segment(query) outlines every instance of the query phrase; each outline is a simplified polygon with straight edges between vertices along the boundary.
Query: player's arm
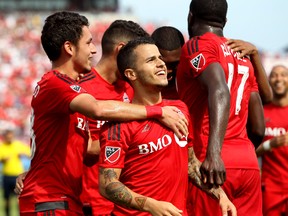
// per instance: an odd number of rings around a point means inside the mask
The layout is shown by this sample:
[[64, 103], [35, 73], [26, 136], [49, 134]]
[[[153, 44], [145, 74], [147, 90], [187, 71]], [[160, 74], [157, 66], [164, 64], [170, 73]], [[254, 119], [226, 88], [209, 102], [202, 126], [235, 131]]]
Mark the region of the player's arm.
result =
[[273, 93], [268, 81], [266, 72], [262, 64], [260, 55], [258, 50], [257, 47], [250, 43], [245, 41], [231, 39], [227, 41], [227, 45], [235, 52], [240, 52], [240, 57], [249, 56], [250, 56], [251, 62], [255, 71], [255, 75], [259, 88], [259, 92], [263, 103], [266, 104], [271, 102], [273, 97]]
[[209, 123], [209, 132], [208, 145], [206, 155], [206, 157], [201, 166], [200, 171], [204, 181], [210, 184], [218, 186], [223, 184], [226, 179], [226, 171], [221, 157], [221, 153], [222, 145], [228, 122], [230, 106], [230, 95], [228, 87], [226, 83], [225, 75], [223, 69], [219, 63], [211, 63], [205, 70], [198, 78], [202, 84], [207, 90], [208, 94], [208, 101]]
[[214, 187], [210, 188], [202, 182], [201, 177], [200, 169], [201, 163], [197, 158], [192, 147], [190, 147], [188, 151], [189, 151], [188, 162], [188, 175], [193, 184], [199, 188], [204, 191], [210, 196], [215, 199], [219, 200], [219, 204], [222, 211], [222, 215], [228, 215], [228, 212], [231, 212], [232, 216], [236, 216], [237, 214], [236, 208], [233, 204], [229, 199], [226, 194], [222, 189], [221, 187]]
[[256, 150], [256, 153], [258, 157], [259, 157], [266, 153], [266, 152], [270, 152], [273, 151], [274, 148], [277, 148], [283, 146], [287, 146], [288, 144], [288, 133], [278, 136], [276, 136], [269, 140], [264, 141]]
[[187, 120], [184, 116], [177, 113], [179, 109], [175, 107], [165, 106], [167, 107], [149, 106], [145, 106], [133, 104], [126, 103], [118, 101], [106, 100], [108, 101], [101, 100], [97, 100], [92, 96], [88, 94], [80, 94], [73, 99], [70, 104], [70, 109], [75, 112], [78, 112], [90, 118], [100, 120], [108, 120], [112, 121], [115, 120], [119, 121], [140, 120], [148, 118], [154, 118], [159, 120], [163, 124], [173, 130], [178, 137], [180, 138], [188, 133], [187, 124], [188, 124]]
[[249, 101], [248, 110], [247, 132], [249, 138], [254, 145], [256, 150], [261, 143], [264, 137], [265, 133], [265, 128], [264, 113], [262, 104], [261, 99], [258, 92], [251, 92]]
[[84, 160], [84, 164], [89, 167], [92, 166], [98, 162], [100, 151], [100, 144], [99, 140], [93, 140], [93, 142], [91, 138], [89, 138], [87, 149], [86, 156], [85, 154]]
[[136, 210], [149, 212], [153, 215], [173, 215], [180, 216], [183, 211], [178, 209], [173, 205], [171, 203], [162, 201], [158, 201], [152, 198], [143, 196], [143, 195], [136, 193], [131, 190], [118, 180], [121, 173], [121, 169], [115, 168], [107, 168], [99, 167], [99, 190], [101, 195], [110, 200], [116, 204], [122, 206], [126, 208], [136, 209]]

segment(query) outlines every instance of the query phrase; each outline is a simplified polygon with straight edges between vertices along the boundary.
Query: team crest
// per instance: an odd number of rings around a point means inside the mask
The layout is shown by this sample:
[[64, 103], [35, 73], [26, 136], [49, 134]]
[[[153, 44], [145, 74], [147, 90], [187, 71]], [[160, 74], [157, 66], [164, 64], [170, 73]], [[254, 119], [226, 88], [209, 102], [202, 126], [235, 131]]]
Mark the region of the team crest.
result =
[[80, 92], [81, 88], [80, 86], [76, 85], [71, 85], [71, 87], [70, 85], [71, 89], [78, 93]]
[[116, 147], [106, 146], [105, 151], [105, 161], [107, 160], [111, 163], [113, 163], [117, 161], [119, 159], [120, 155], [121, 149], [120, 147]]
[[199, 53], [201, 54], [198, 55], [190, 61], [192, 66], [196, 69], [196, 71], [200, 70], [206, 63], [205, 59], [203, 55], [204, 54]]

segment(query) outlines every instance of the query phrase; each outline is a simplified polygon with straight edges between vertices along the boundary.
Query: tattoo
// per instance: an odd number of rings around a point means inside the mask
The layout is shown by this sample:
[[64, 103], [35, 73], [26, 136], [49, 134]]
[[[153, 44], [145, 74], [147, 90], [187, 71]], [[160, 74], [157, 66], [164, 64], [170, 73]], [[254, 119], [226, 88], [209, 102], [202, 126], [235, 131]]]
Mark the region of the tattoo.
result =
[[110, 199], [117, 204], [124, 206], [130, 207], [131, 205], [132, 199], [132, 195], [125, 186], [125, 185], [120, 182], [111, 182], [106, 186], [105, 191], [107, 195], [109, 198]]
[[138, 206], [139, 206], [139, 210], [143, 210], [145, 203], [147, 199], [147, 197], [135, 197], [135, 200]]
[[115, 171], [113, 170], [115, 169], [105, 169], [102, 174], [104, 174], [105, 184], [110, 183], [108, 182], [112, 182], [113, 179], [117, 179], [117, 175]]

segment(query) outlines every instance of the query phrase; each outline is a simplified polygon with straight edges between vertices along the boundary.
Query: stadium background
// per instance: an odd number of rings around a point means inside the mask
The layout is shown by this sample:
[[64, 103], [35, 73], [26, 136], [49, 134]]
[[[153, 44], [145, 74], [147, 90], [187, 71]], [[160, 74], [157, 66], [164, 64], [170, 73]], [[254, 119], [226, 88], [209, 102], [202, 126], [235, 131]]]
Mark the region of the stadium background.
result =
[[[29, 144], [29, 125], [30, 103], [32, 93], [37, 82], [44, 72], [50, 69], [50, 63], [42, 49], [40, 42], [40, 36], [43, 23], [45, 18], [52, 12], [60, 10], [67, 10], [76, 11], [85, 15], [90, 20], [90, 28], [93, 34], [94, 40], [97, 47], [97, 53], [93, 62], [96, 63], [101, 55], [100, 41], [105, 30], [111, 22], [117, 19], [123, 19], [136, 21], [140, 24], [151, 34], [156, 27], [167, 23], [158, 23], [153, 21], [146, 23], [142, 22], [133, 11], [128, 8], [120, 13], [120, 0], [0, 0], [0, 104], [0, 133], [6, 129], [15, 129], [17, 138]], [[287, 65], [288, 61], [288, 57], [287, 53], [270, 53], [266, 50], [262, 55], [263, 64], [267, 71], [275, 64], [281, 63]], [[0, 216], [4, 215], [2, 195], [2, 184], [0, 190]], [[12, 212], [12, 216], [18, 215], [16, 204], [17, 200], [14, 196], [12, 204], [13, 208]], [[24, 164], [27, 168], [30, 162], [26, 160]], [[187, 35], [183, 32], [183, 33], [187, 40]], [[2, 178], [0, 175], [0, 184]]]

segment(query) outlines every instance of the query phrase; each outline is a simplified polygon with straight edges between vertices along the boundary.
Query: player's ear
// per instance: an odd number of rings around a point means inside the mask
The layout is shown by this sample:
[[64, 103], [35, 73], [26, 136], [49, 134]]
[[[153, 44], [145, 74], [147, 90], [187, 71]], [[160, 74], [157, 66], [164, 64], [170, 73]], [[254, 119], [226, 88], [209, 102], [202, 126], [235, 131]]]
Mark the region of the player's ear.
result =
[[73, 51], [74, 47], [71, 43], [72, 42], [66, 41], [65, 42], [63, 46], [64, 50], [64, 51], [70, 55], [73, 55]]
[[125, 46], [126, 44], [123, 42], [119, 42], [121, 43], [118, 43], [116, 47], [116, 50], [117, 56], [121, 48]]
[[137, 79], [135, 72], [133, 69], [127, 69], [124, 71], [124, 75], [131, 81], [133, 81]]

